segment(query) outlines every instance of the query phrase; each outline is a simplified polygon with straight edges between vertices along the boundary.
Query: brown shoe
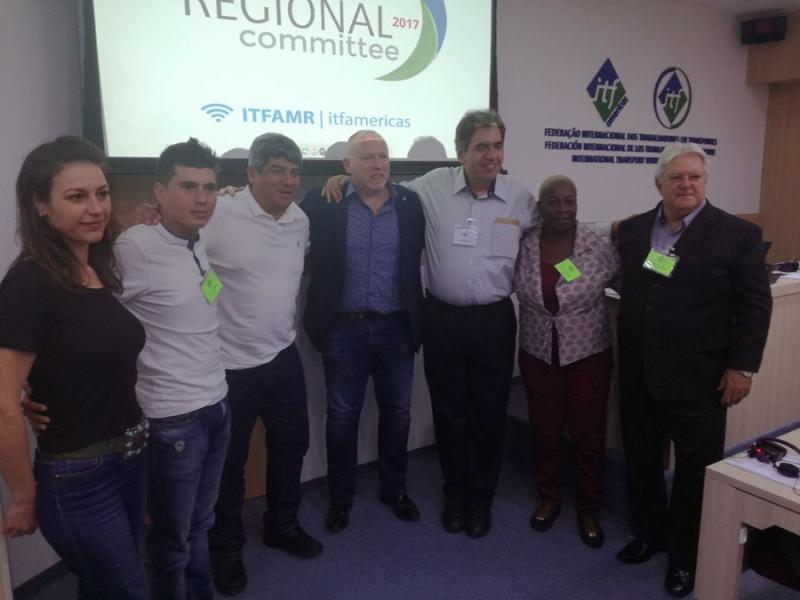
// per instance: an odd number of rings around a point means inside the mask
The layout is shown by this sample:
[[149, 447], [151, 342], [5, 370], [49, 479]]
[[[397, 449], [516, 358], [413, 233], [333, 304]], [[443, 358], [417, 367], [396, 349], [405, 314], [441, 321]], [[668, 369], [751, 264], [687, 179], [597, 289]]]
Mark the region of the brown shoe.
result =
[[560, 513], [560, 505], [553, 504], [549, 502], [543, 501], [538, 506], [531, 517], [530, 521], [530, 525], [533, 530], [539, 532], [544, 532], [550, 529], [553, 523]]
[[604, 534], [596, 514], [592, 512], [578, 512], [578, 526], [581, 539], [585, 545], [593, 549], [599, 549], [604, 543]]

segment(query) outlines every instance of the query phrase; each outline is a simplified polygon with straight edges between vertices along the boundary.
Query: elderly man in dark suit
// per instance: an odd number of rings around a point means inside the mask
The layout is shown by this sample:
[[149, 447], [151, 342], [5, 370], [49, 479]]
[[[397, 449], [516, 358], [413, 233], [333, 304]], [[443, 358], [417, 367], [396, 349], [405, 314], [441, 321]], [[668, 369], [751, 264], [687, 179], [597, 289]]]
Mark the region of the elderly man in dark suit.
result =
[[[618, 553], [619, 560], [630, 565], [647, 561], [655, 552], [668, 551], [669, 568], [665, 583], [668, 593], [681, 598], [693, 590], [705, 467], [723, 457], [727, 408], [747, 397], [753, 375], [759, 368], [767, 335], [771, 310], [771, 295], [765, 267], [765, 249], [759, 227], [713, 206], [704, 196], [710, 168], [704, 149], [694, 144], [668, 144], [658, 160], [655, 182], [663, 200], [655, 209], [620, 223], [618, 245], [622, 261], [622, 295], [619, 324], [622, 435], [626, 458], [628, 495], [635, 538]], [[663, 470], [663, 448], [667, 438], [675, 444], [675, 471], [671, 496], [668, 503]]]
[[333, 534], [347, 527], [355, 493], [358, 424], [368, 378], [372, 377], [379, 413], [378, 450], [381, 498], [401, 521], [417, 521], [419, 510], [406, 493], [406, 470], [414, 355], [419, 346], [422, 298], [420, 267], [425, 221], [418, 195], [406, 188], [389, 183], [389, 158], [385, 140], [374, 131], [359, 131], [349, 138], [344, 165], [352, 180], [342, 189], [343, 201], [327, 203], [319, 189], [308, 191], [301, 206], [310, 218], [311, 275], [304, 317], [305, 326], [311, 342], [322, 353], [327, 389], [326, 438], [331, 505], [326, 518], [327, 529]]

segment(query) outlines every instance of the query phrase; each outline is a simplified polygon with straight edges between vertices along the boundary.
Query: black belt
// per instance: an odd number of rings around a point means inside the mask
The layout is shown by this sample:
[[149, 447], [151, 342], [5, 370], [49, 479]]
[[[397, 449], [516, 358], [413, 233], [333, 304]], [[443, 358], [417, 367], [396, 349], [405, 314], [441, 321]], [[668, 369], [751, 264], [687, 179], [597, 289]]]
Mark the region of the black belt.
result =
[[147, 440], [149, 436], [149, 422], [144, 418], [138, 425], [129, 428], [121, 435], [96, 442], [73, 451], [48, 453], [40, 452], [41, 457], [49, 459], [68, 459], [91, 458], [113, 454], [124, 453], [124, 459], [139, 454], [147, 445]]
[[404, 311], [397, 311], [389, 313], [382, 313], [375, 311], [360, 311], [356, 312], [336, 312], [336, 319], [347, 320], [362, 320], [373, 321], [390, 319], [401, 315]]

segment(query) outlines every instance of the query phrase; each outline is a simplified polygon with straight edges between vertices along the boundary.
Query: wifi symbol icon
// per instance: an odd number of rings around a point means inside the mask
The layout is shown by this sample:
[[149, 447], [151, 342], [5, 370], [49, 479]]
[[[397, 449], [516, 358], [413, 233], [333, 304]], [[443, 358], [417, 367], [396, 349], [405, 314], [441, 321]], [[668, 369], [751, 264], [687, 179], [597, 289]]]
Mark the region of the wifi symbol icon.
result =
[[211, 103], [200, 107], [203, 111], [217, 122], [219, 122], [232, 113], [234, 109], [226, 104], [218, 103]]

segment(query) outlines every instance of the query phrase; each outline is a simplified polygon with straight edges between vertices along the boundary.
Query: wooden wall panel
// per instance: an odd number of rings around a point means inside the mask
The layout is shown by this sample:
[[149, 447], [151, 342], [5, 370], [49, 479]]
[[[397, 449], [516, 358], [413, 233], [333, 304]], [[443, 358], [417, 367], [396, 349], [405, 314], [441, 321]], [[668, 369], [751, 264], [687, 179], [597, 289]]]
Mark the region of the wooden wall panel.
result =
[[747, 84], [774, 83], [800, 80], [800, 10], [787, 14], [787, 36], [783, 41], [750, 46], [748, 53]]
[[800, 81], [792, 83], [772, 84], [770, 89], [762, 178], [760, 209], [760, 219], [766, 239], [774, 241], [768, 258], [770, 261], [800, 259]]

